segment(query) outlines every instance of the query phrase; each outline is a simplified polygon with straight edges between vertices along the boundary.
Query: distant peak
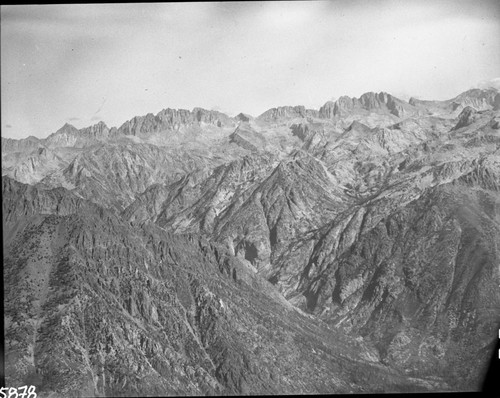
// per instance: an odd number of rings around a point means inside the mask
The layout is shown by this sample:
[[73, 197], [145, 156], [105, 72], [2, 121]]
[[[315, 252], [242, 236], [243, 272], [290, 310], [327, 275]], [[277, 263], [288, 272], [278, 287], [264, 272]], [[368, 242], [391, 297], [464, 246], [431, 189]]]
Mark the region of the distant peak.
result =
[[292, 118], [296, 118], [298, 117], [303, 118], [307, 116], [316, 115], [317, 111], [307, 109], [302, 105], [298, 105], [296, 106], [282, 106], [270, 109], [266, 111], [257, 118], [259, 119], [270, 120], [274, 120]]
[[91, 130], [103, 130], [108, 128], [106, 124], [102, 121], [99, 121], [99, 122], [91, 126], [80, 129], [80, 131], [85, 131], [90, 129]]
[[70, 131], [78, 130], [73, 125], [67, 122], [55, 133]]
[[247, 122], [254, 118], [250, 115], [242, 113], [240, 113], [236, 116], [236, 120], [237, 119], [241, 121], [246, 122]]
[[201, 107], [194, 107], [192, 111], [192, 113], [201, 112], [218, 112], [216, 111], [210, 111]]

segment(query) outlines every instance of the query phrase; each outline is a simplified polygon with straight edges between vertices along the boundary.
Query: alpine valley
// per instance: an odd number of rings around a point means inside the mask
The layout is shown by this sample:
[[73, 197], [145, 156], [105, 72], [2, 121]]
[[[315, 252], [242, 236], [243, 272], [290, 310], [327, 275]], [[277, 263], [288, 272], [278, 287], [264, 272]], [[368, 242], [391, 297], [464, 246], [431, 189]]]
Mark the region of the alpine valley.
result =
[[472, 89], [446, 101], [401, 100], [387, 93], [367, 93], [358, 98], [342, 97], [315, 110], [296, 105], [273, 108], [256, 117], [242, 113], [233, 118], [217, 111], [163, 109], [160, 113], [134, 117], [118, 128], [99, 123], [81, 130], [67, 124], [46, 138], [1, 139], [2, 163], [5, 359], [6, 386], [36, 385], [37, 397], [72, 397], [409, 392], [480, 391], [494, 349], [500, 324], [500, 93], [494, 89]]

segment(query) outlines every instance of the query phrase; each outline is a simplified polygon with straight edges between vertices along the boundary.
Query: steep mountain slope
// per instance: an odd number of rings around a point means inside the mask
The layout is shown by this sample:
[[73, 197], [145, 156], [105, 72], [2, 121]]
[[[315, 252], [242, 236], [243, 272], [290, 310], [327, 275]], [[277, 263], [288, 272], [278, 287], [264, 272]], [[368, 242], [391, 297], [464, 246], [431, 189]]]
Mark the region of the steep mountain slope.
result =
[[[168, 108], [160, 112], [155, 116], [151, 114], [135, 118], [126, 122], [119, 128], [114, 127], [108, 128], [105, 123], [101, 122], [83, 129], [78, 129], [67, 123], [56, 132], [41, 140], [33, 137], [21, 140], [15, 140], [2, 138], [2, 173], [23, 182], [36, 183], [48, 176], [54, 182], [61, 177], [50, 177], [54, 172], [59, 171], [65, 166], [61, 163], [54, 165], [54, 157], [59, 157], [69, 164], [82, 152], [88, 148], [92, 149], [103, 146], [126, 145], [133, 143], [142, 143], [171, 148], [182, 146], [187, 150], [197, 149], [212, 145], [217, 145], [217, 141], [236, 126], [236, 122], [223, 113], [196, 108], [192, 111], [182, 110], [176, 110]], [[52, 154], [50, 158], [39, 160], [35, 151], [51, 149], [46, 154]]]
[[170, 130], [178, 130], [183, 126], [199, 123], [204, 123], [216, 125], [217, 127], [228, 126], [234, 126], [235, 122], [225, 114], [215, 111], [210, 111], [200, 108], [195, 108], [191, 111], [180, 109], [179, 110], [167, 108], [161, 111], [156, 115], [150, 113], [145, 116], [136, 117], [126, 122], [118, 128], [118, 133], [126, 135], [133, 135], [138, 136], [144, 134], [148, 134]]
[[[343, 224], [336, 219], [329, 231], [318, 237], [308, 263], [302, 274], [298, 290], [303, 292], [305, 300], [302, 305], [328, 321], [350, 332], [355, 331], [377, 343], [382, 359], [406, 370], [412, 375], [437, 374], [448, 378], [449, 384], [462, 388], [479, 388], [478, 382], [485, 369], [481, 358], [495, 345], [494, 332], [500, 323], [499, 260], [498, 242], [500, 238], [500, 199], [498, 192], [474, 188], [458, 183], [444, 185], [428, 190], [422, 196], [383, 218], [373, 226], [369, 220], [379, 216], [376, 204], [361, 209]], [[470, 173], [458, 180], [466, 182]]]
[[94, 396], [221, 393], [303, 392], [405, 391], [447, 387], [444, 382], [437, 380], [406, 379], [403, 375], [379, 363], [371, 346], [335, 331], [318, 320], [306, 316], [282, 299], [269, 284], [255, 275], [222, 248], [195, 236], [176, 236], [162, 231], [151, 224], [142, 228], [132, 228], [113, 214], [64, 190], [38, 191], [4, 177], [4, 228], [13, 236], [5, 246], [5, 298], [7, 381], [9, 385], [36, 383], [38, 396]]
[[394, 116], [398, 118], [413, 116], [418, 114], [418, 110], [414, 106], [388, 94], [383, 92], [379, 93], [364, 93], [360, 98], [353, 98], [344, 96], [335, 101], [329, 101], [319, 109], [319, 117], [331, 119], [335, 118], [367, 115], [371, 113], [385, 114]]
[[500, 116], [497, 90], [470, 90], [448, 101], [402, 101], [387, 93], [367, 93], [358, 98], [343, 97], [314, 111], [301, 106], [272, 108], [256, 118], [242, 113], [233, 118], [215, 111], [165, 109], [156, 115], [137, 116], [115, 129], [102, 123], [79, 130], [68, 124], [46, 139], [2, 140], [5, 314], [6, 334], [6, 378], [12, 385], [35, 384], [40, 397], [147, 395], [309, 393], [479, 390], [496, 338], [500, 320]]
[[36, 137], [30, 136], [30, 137], [19, 140], [1, 137], [2, 156], [7, 153], [14, 152], [31, 151], [41, 146], [41, 140]]
[[258, 121], [278, 123], [289, 120], [295, 118], [318, 117], [320, 112], [311, 109], [307, 109], [301, 105], [299, 106], [287, 106], [275, 108], [270, 109], [257, 117]]
[[171, 189], [173, 196], [171, 200], [166, 200], [157, 220], [157, 224], [177, 232], [196, 232], [203, 231], [209, 234], [213, 233], [214, 223], [221, 211], [231, 206], [233, 202], [244, 200], [256, 183], [263, 180], [277, 163], [277, 158], [270, 154], [264, 154], [260, 156], [246, 156], [242, 158], [220, 166], [205, 175], [189, 176]]
[[334, 185], [331, 176], [322, 164], [305, 152], [297, 151], [290, 159], [281, 161], [273, 155], [249, 156], [218, 167], [208, 175], [204, 173], [193, 173], [175, 183], [168, 186], [155, 186], [148, 190], [124, 211], [124, 216], [132, 221], [139, 222], [147, 220], [155, 221], [161, 227], [178, 232], [202, 232], [228, 245], [230, 251], [248, 260], [257, 268], [261, 266], [269, 267], [270, 256], [274, 256], [287, 246], [291, 240], [296, 239], [309, 230], [318, 228], [328, 217], [333, 218], [335, 214], [345, 207], [346, 198], [341, 189]]
[[239, 146], [252, 152], [264, 151], [266, 148], [266, 140], [264, 136], [253, 128], [250, 123], [244, 122], [242, 123], [240, 122], [237, 127], [234, 131], [230, 136], [230, 142], [234, 143]]
[[67, 123], [57, 131], [49, 136], [44, 141], [45, 145], [52, 148], [59, 147], [83, 147], [93, 145], [97, 142], [106, 140], [110, 136], [110, 131], [106, 125], [102, 122], [99, 122], [98, 124], [79, 130], [73, 126]]
[[379, 185], [374, 195], [360, 197], [357, 204], [318, 231], [306, 236], [275, 261], [271, 280], [279, 285], [290, 302], [349, 332], [359, 333], [375, 343], [383, 361], [404, 369], [411, 375], [439, 374], [460, 389], [479, 388], [486, 364], [482, 359], [494, 346], [494, 332], [500, 323], [500, 283], [498, 242], [500, 238], [500, 160], [499, 131], [495, 119], [486, 113], [476, 123], [472, 132], [466, 127], [455, 129], [445, 144], [435, 152], [419, 154], [426, 159], [407, 159]]
[[41, 180], [44, 176], [65, 167], [67, 163], [64, 158], [57, 153], [57, 151], [53, 151], [43, 146], [41, 146], [30, 152], [15, 152], [7, 153], [2, 156], [2, 173], [9, 175], [20, 182], [29, 183], [36, 183]]
[[279, 255], [291, 242], [311, 230], [317, 228], [325, 221], [332, 218], [344, 205], [340, 192], [332, 182], [328, 173], [318, 161], [302, 152], [297, 152], [289, 159], [281, 161], [263, 182], [251, 190], [251, 194], [237, 198], [215, 222], [215, 237], [220, 241], [228, 242], [228, 246], [235, 254], [245, 258], [265, 274], [271, 265], [272, 258]]
[[495, 89], [489, 89], [485, 90], [477, 89], [472, 89], [462, 93], [453, 99], [442, 101], [427, 101], [414, 98], [410, 98], [409, 103], [414, 106], [430, 114], [454, 117], [465, 108], [469, 106], [479, 111], [486, 110], [496, 110], [500, 109], [500, 93]]
[[90, 199], [107, 207], [112, 207], [121, 210], [127, 206], [135, 199], [135, 195], [142, 192], [152, 184], [170, 182], [174, 181], [186, 173], [217, 162], [198, 154], [181, 151], [174, 152], [165, 148], [147, 144], [127, 144], [96, 146], [80, 154], [64, 169], [57, 173], [50, 174], [40, 182], [40, 186], [47, 187], [63, 186], [70, 189], [81, 197]]

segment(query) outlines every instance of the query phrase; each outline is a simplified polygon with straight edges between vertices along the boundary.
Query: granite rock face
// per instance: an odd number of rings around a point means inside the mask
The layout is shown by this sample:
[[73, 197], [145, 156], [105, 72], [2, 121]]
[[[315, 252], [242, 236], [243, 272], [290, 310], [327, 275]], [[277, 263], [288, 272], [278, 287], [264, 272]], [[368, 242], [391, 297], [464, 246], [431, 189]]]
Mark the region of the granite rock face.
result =
[[319, 117], [332, 119], [332, 118], [345, 116], [354, 113], [372, 111], [378, 112], [385, 111], [397, 117], [407, 117], [418, 113], [416, 109], [412, 105], [401, 100], [387, 93], [383, 92], [377, 93], [369, 92], [364, 94], [359, 98], [353, 98], [346, 96], [341, 96], [338, 100], [325, 103], [319, 110]]
[[36, 149], [40, 146], [40, 142], [41, 140], [36, 137], [30, 136], [30, 137], [23, 139], [18, 140], [14, 139], [6, 138], [2, 137], [1, 140], [2, 156], [7, 153], [16, 152], [30, 151]]
[[32, 151], [23, 151], [7, 153], [2, 157], [2, 168], [3, 172], [11, 176], [20, 182], [29, 183], [37, 183], [49, 173], [59, 170], [67, 165], [66, 159], [55, 151], [44, 146], [40, 146]]
[[477, 111], [492, 110], [500, 110], [500, 95], [497, 89], [488, 89], [484, 90], [478, 89], [472, 89], [462, 93], [453, 99], [442, 101], [429, 101], [410, 98], [409, 103], [429, 114], [447, 116], [455, 116], [465, 108], [469, 106]]
[[316, 117], [318, 116], [318, 111], [304, 108], [301, 104], [300, 106], [285, 106], [271, 109], [258, 116], [258, 120], [269, 122], [277, 122], [295, 118]]
[[73, 126], [67, 123], [63, 127], [53, 134], [52, 134], [44, 140], [44, 144], [51, 148], [64, 147], [83, 147], [93, 145], [97, 142], [106, 140], [110, 134], [110, 129], [102, 122], [99, 123], [80, 130], [77, 129]]
[[225, 114], [215, 111], [210, 111], [200, 108], [195, 108], [191, 111], [180, 109], [179, 110], [167, 108], [161, 111], [156, 115], [150, 113], [145, 116], [136, 117], [126, 122], [118, 128], [118, 133], [125, 135], [135, 135], [148, 134], [171, 130], [179, 130], [181, 127], [197, 123], [203, 123], [212, 124], [220, 127], [228, 125], [232, 127], [235, 123]]
[[130, 396], [448, 391], [478, 391], [495, 344], [500, 321], [500, 142], [498, 90], [470, 90], [448, 101], [400, 100], [387, 93], [367, 93], [358, 98], [342, 97], [316, 111], [300, 106], [274, 108], [255, 118], [242, 113], [233, 119], [217, 111], [167, 109], [155, 115], [137, 116], [116, 129], [102, 123], [79, 130], [68, 124], [46, 139], [2, 140], [2, 171], [6, 379], [9, 385], [36, 384], [39, 397]]

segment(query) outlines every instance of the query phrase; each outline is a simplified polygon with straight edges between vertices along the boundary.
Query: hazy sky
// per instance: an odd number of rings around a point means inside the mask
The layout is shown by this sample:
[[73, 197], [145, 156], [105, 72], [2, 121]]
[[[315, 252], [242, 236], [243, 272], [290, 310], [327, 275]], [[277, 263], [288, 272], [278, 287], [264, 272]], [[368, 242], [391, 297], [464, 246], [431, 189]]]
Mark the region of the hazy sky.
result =
[[386, 91], [405, 99], [414, 96], [425, 99], [447, 99], [500, 76], [500, 1], [474, 0], [374, 0], [361, 1], [242, 2], [1, 6], [1, 86], [2, 136], [20, 138], [33, 135], [43, 138], [68, 122], [80, 128], [102, 120], [109, 126], [118, 126], [134, 116], [157, 112], [167, 107], [190, 109], [197, 107], [220, 110], [232, 115], [242, 112], [258, 115], [270, 108], [282, 105], [302, 105], [317, 109], [328, 100], [344, 95], [359, 96], [366, 91]]

